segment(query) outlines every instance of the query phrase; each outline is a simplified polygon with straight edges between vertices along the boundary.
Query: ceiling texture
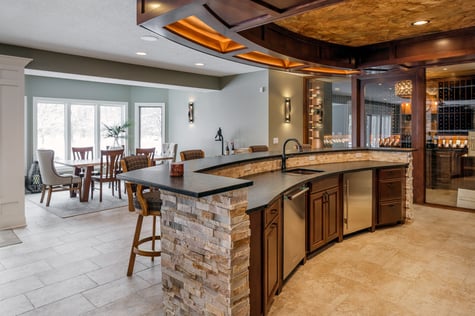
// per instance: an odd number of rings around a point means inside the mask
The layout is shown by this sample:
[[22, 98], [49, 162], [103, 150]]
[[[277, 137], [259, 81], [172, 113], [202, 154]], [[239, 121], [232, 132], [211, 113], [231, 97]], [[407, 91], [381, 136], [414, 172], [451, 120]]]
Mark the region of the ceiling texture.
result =
[[[147, 29], [191, 48], [217, 56], [251, 65], [258, 65], [297, 73], [347, 75], [364, 71], [386, 71], [391, 68], [406, 69], [414, 67], [447, 64], [455, 60], [467, 62], [475, 62], [475, 1], [457, 0], [388, 0], [384, 1], [362, 0], [230, 0], [226, 1], [212, 0], [205, 1], [137, 0], [137, 23]], [[426, 19], [429, 23], [417, 26], [412, 23]]]
[[[431, 34], [467, 28], [475, 25], [475, 1], [453, 0], [427, 0], [411, 1], [389, 0], [382, 1], [366, 0], [350, 0], [339, 2], [319, 9], [311, 10], [277, 21], [276, 24], [302, 36], [331, 43], [356, 47]], [[414, 21], [427, 20], [431, 22], [419, 27], [411, 25]]]

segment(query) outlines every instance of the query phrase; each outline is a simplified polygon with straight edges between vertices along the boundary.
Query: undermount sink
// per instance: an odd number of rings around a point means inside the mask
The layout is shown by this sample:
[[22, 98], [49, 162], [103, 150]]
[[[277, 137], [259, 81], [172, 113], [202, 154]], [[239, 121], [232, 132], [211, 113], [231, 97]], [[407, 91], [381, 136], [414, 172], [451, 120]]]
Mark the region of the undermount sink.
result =
[[305, 175], [313, 174], [318, 173], [324, 172], [323, 170], [311, 169], [300, 168], [297, 168], [293, 169], [289, 169], [284, 172], [287, 173], [291, 173]]

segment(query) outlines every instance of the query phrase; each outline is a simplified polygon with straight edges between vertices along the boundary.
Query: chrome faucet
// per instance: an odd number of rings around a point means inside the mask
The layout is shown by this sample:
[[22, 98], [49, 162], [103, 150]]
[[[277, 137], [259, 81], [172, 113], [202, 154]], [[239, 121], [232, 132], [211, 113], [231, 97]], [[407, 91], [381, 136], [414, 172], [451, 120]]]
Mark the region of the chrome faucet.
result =
[[303, 152], [303, 149], [301, 143], [295, 138], [290, 138], [284, 141], [282, 152], [282, 157], [281, 170], [284, 171], [286, 170], [286, 161], [288, 157], [287, 158], [286, 151], [286, 146], [288, 142], [293, 141], [297, 143], [298, 152]]

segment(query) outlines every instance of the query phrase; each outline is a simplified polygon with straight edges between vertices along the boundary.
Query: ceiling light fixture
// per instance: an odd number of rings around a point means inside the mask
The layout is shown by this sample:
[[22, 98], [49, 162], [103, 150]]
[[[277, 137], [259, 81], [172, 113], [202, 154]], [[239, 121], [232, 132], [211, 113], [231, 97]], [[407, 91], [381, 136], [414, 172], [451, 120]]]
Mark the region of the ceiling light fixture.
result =
[[141, 40], [150, 42], [157, 41], [158, 39], [157, 37], [149, 35], [145, 35], [140, 37]]
[[136, 55], [142, 56], [146, 56], [147, 54], [144, 52], [136, 52]]
[[430, 21], [428, 20], [418, 20], [420, 21], [416, 21], [410, 24], [414, 26], [419, 26], [424, 25], [430, 23]]
[[205, 66], [205, 64], [200, 62], [198, 62], [193, 65], [200, 67], [201, 67]]
[[395, 91], [395, 95], [401, 98], [408, 99], [410, 99], [412, 95], [412, 81], [410, 80], [403, 80], [395, 83], [395, 88], [394, 86]]

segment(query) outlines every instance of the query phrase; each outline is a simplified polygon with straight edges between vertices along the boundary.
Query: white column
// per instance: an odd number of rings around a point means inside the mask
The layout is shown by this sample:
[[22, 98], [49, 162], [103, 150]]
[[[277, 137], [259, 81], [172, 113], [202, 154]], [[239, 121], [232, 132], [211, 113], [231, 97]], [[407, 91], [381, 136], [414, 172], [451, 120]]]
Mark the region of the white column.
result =
[[26, 225], [25, 214], [24, 191], [24, 162], [24, 67], [32, 60], [30, 59], [0, 55], [0, 230], [10, 228], [20, 227]]

